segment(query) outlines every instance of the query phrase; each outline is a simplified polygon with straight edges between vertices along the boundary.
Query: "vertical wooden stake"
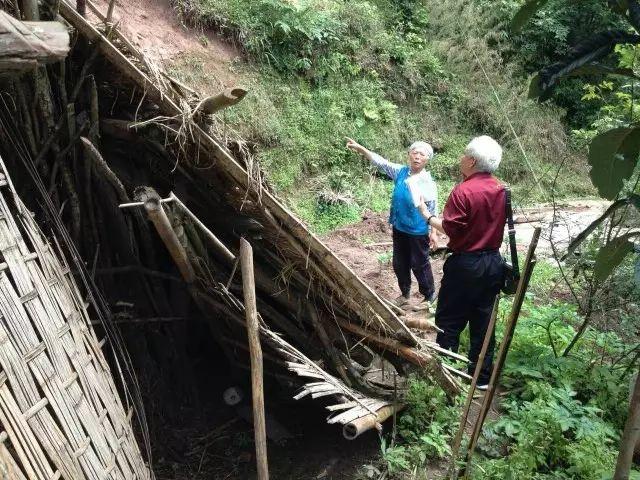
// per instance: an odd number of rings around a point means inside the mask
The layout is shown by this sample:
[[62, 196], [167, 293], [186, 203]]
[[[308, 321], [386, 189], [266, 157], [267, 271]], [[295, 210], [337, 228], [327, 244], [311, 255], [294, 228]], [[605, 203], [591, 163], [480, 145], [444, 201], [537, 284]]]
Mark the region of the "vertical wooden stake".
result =
[[495, 361], [488, 388], [484, 396], [482, 405], [474, 426], [474, 430], [470, 439], [466, 456], [466, 464], [461, 473], [464, 479], [468, 479], [470, 474], [471, 461], [485, 420], [492, 402], [497, 386], [497, 384], [509, 350], [525, 295], [536, 262], [535, 257], [535, 251], [540, 236], [541, 228], [536, 227], [529, 247], [522, 274], [514, 298], [512, 308], [505, 329], [498, 353]]
[[622, 436], [620, 442], [620, 448], [614, 475], [613, 480], [628, 480], [630, 477], [630, 472], [633, 461], [634, 448], [640, 438], [640, 374], [636, 376], [635, 385], [630, 403], [629, 411]]
[[251, 365], [251, 371], [253, 406], [254, 432], [255, 439], [258, 480], [269, 480], [268, 467], [264, 405], [263, 376], [263, 364], [262, 353], [259, 336], [259, 325], [257, 315], [252, 246], [242, 237], [240, 243], [240, 257], [244, 297]]
[[76, 9], [79, 14], [83, 17], [87, 16], [86, 15], [86, 0], [76, 0]]

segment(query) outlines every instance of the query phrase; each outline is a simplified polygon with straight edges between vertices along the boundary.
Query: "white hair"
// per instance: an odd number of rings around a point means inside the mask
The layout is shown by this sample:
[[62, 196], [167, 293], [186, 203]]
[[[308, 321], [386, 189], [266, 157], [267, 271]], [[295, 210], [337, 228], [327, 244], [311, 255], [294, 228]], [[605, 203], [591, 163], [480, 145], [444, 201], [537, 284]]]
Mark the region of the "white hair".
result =
[[501, 161], [502, 155], [502, 148], [493, 138], [483, 135], [472, 139], [465, 149], [464, 154], [475, 159], [476, 161], [476, 169], [479, 171], [493, 173], [498, 167]]
[[433, 149], [431, 145], [423, 141], [416, 141], [409, 146], [408, 152], [417, 151], [423, 153], [430, 160], [433, 156]]

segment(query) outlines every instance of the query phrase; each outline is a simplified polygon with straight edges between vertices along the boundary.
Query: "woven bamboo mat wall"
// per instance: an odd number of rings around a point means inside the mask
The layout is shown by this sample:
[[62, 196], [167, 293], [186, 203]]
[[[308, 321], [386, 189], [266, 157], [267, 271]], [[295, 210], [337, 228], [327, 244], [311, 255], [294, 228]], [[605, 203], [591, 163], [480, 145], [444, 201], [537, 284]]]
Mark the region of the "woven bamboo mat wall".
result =
[[120, 399], [102, 349], [104, 342], [99, 341], [92, 327], [85, 303], [64, 260], [47, 241], [16, 193], [6, 172], [1, 172], [0, 178], [0, 480], [111, 479], [140, 480], [153, 478], [145, 464], [131, 428], [131, 410], [127, 413]]

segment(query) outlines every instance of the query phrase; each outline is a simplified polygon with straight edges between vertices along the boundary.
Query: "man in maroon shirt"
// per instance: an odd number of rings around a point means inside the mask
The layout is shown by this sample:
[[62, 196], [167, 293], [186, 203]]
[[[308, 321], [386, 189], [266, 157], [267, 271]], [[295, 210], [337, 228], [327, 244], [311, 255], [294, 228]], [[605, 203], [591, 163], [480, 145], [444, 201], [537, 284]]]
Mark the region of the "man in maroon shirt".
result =
[[[444, 330], [437, 335], [436, 341], [439, 345], [453, 351], [458, 351], [460, 334], [469, 322], [470, 334], [469, 373], [473, 374], [489, 322], [493, 304], [503, 281], [504, 271], [499, 249], [502, 242], [506, 219], [504, 186], [492, 175], [501, 161], [502, 149], [496, 141], [486, 135], [475, 138], [469, 143], [460, 159], [460, 169], [463, 179], [452, 191], [444, 207], [442, 220], [426, 210], [424, 203], [420, 210], [431, 226], [449, 236], [449, 248], [452, 252], [444, 264], [444, 272], [439, 293], [435, 319], [436, 325]], [[478, 389], [486, 389], [490, 379], [495, 341], [492, 335], [478, 381]]]

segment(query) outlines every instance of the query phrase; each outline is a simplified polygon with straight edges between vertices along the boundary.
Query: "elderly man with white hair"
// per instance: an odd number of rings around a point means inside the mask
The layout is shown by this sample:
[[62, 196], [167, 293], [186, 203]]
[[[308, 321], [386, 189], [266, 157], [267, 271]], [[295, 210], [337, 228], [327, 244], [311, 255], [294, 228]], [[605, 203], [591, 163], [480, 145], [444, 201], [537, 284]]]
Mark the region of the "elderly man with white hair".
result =
[[437, 189], [430, 173], [425, 170], [425, 166], [433, 156], [433, 149], [428, 143], [420, 141], [413, 143], [408, 150], [408, 165], [403, 165], [390, 162], [374, 152], [367, 149], [348, 137], [347, 148], [361, 154], [380, 170], [391, 178], [394, 182], [389, 222], [393, 227], [393, 266], [401, 293], [393, 302], [399, 306], [408, 306], [411, 283], [411, 272], [412, 270], [418, 283], [419, 291], [424, 297], [420, 303], [412, 308], [416, 310], [427, 309], [430, 303], [435, 297], [434, 281], [429, 259], [430, 229], [417, 207], [425, 202], [431, 212], [437, 212]]
[[[499, 251], [503, 238], [506, 219], [505, 202], [505, 187], [492, 175], [501, 162], [502, 149], [496, 141], [488, 136], [479, 136], [470, 141], [459, 161], [463, 181], [454, 187], [445, 205], [442, 218], [438, 218], [436, 212], [429, 211], [429, 207], [423, 203], [419, 208], [421, 213], [429, 225], [449, 236], [449, 248], [452, 252], [444, 264], [444, 274], [439, 292], [435, 318], [436, 325], [442, 329], [436, 340], [441, 347], [458, 351], [460, 334], [468, 323], [470, 331], [469, 373], [473, 375], [489, 322], [493, 304], [504, 279], [504, 267]], [[490, 379], [495, 341], [492, 335], [477, 383], [479, 389], [486, 390]]]

